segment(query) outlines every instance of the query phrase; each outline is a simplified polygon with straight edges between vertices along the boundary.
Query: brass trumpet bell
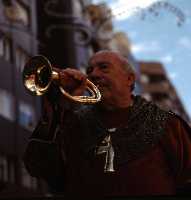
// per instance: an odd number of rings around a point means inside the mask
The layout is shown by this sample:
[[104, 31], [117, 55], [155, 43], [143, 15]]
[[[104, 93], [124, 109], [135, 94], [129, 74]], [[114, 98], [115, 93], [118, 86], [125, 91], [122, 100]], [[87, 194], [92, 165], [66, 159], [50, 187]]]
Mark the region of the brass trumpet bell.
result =
[[[53, 71], [52, 67], [49, 61], [46, 57], [41, 55], [37, 55], [28, 60], [24, 67], [23, 74], [23, 82], [25, 87], [32, 95], [36, 95], [39, 96], [45, 94], [48, 89], [50, 85], [53, 80], [58, 80], [59, 78], [59, 73], [55, 71]], [[73, 96], [71, 95], [67, 92], [60, 86], [59, 87], [62, 93], [71, 100], [77, 102], [87, 104], [93, 104], [99, 102], [101, 99], [101, 95], [98, 89], [92, 82], [87, 79], [87, 91], [92, 95], [90, 96]]]

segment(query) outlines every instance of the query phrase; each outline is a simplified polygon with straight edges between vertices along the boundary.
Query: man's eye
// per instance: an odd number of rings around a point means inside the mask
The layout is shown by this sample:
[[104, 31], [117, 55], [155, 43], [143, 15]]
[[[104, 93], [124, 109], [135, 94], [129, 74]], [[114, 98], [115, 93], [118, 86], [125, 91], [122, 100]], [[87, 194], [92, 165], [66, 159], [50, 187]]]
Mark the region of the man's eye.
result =
[[93, 71], [93, 67], [88, 67], [86, 70], [87, 75], [88, 74], [92, 72]]
[[108, 65], [106, 64], [100, 64], [99, 68], [100, 66], [100, 69], [107, 69], [108, 67]]

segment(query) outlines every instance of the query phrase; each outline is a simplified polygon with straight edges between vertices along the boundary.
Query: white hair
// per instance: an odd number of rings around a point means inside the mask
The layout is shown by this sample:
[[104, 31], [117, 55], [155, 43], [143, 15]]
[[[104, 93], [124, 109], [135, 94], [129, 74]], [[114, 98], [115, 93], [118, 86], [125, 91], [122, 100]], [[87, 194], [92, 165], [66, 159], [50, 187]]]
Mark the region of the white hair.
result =
[[121, 63], [121, 67], [122, 67], [128, 72], [135, 74], [136, 72], [134, 66], [130, 63], [126, 57], [122, 56], [119, 52], [115, 51], [107, 50], [102, 50], [97, 52], [93, 55], [98, 55], [103, 53], [106, 54], [111, 54], [118, 57], [120, 59]]
[[[104, 54], [108, 54], [112, 55], [116, 57], [120, 60], [121, 66], [123, 69], [129, 73], [131, 73], [135, 75], [136, 75], [136, 72], [134, 66], [130, 63], [126, 57], [122, 56], [119, 52], [107, 50], [102, 50], [97, 52], [93, 55], [98, 55], [104, 53]], [[132, 92], [133, 91], [135, 86], [135, 83], [133, 83], [131, 87]]]

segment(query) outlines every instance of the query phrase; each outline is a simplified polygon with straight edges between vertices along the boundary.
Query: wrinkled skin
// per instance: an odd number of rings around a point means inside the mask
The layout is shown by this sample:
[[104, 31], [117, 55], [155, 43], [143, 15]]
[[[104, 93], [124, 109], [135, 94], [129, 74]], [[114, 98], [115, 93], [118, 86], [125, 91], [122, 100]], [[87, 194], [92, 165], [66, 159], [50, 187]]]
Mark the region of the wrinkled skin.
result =
[[132, 100], [131, 98], [132, 94], [131, 87], [135, 80], [135, 75], [129, 72], [122, 67], [124, 58], [114, 52], [104, 51], [103, 52], [99, 52], [93, 55], [89, 62], [89, 66], [87, 69], [87, 76], [78, 70], [73, 69], [69, 68], [59, 71], [60, 83], [64, 88], [69, 89], [72, 95], [82, 95], [86, 87], [86, 77], [90, 80], [97, 86], [100, 91], [102, 95], [102, 99], [100, 104], [105, 107], [120, 108], [128, 107]]

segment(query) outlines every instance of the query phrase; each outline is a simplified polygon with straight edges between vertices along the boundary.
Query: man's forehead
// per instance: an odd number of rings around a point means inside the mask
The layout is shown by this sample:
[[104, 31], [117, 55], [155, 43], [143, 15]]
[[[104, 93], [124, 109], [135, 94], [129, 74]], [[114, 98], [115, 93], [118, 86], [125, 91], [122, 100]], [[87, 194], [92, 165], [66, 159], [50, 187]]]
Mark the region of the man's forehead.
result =
[[91, 58], [89, 62], [90, 64], [94, 64], [100, 62], [110, 62], [116, 60], [114, 59], [119, 59], [117, 55], [111, 52], [104, 52], [100, 53], [97, 53], [93, 56]]

